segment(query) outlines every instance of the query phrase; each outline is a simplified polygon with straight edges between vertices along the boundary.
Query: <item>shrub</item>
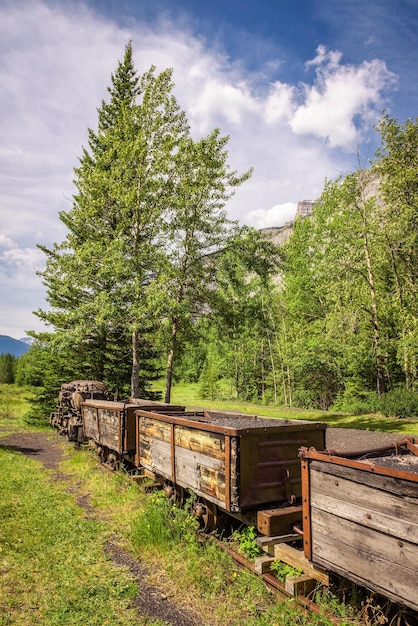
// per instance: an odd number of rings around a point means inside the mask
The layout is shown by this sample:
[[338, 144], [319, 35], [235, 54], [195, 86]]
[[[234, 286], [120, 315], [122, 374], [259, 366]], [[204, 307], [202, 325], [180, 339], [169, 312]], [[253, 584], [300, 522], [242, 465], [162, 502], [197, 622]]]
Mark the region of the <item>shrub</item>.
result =
[[354, 384], [348, 384], [343, 394], [340, 394], [337, 398], [332, 407], [333, 411], [338, 411], [350, 413], [354, 415], [362, 415], [370, 413], [374, 413], [380, 410], [379, 405], [379, 400], [376, 392], [370, 392], [357, 389]]
[[408, 418], [413, 418], [418, 416], [418, 391], [414, 390], [409, 390], [402, 386], [400, 386], [388, 392], [381, 397], [379, 403], [379, 411], [388, 417]]

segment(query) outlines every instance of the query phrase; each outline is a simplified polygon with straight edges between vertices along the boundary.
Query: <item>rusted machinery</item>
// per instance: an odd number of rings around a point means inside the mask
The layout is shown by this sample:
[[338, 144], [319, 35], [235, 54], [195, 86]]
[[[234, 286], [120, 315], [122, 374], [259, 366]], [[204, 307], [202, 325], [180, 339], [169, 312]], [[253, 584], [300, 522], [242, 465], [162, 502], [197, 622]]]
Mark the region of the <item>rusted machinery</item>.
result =
[[82, 380], [77, 380], [69, 383], [62, 384], [58, 399], [58, 403], [56, 411], [50, 414], [50, 424], [59, 430], [60, 434], [65, 435], [69, 441], [76, 441], [80, 442], [83, 440], [81, 407], [83, 402], [87, 399], [110, 399], [110, 394], [106, 386], [102, 383], [98, 381]]
[[417, 580], [418, 580], [418, 440], [410, 437], [385, 448], [343, 454], [301, 449], [302, 460], [304, 551], [306, 557], [315, 565], [321, 566], [418, 612]]

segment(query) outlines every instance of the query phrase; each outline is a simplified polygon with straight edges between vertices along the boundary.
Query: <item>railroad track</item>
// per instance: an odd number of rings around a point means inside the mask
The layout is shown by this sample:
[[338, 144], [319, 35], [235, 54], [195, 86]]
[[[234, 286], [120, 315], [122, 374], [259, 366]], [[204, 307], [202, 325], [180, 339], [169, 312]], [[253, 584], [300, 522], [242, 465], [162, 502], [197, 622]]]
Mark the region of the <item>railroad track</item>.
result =
[[284, 584], [277, 579], [273, 574], [269, 573], [258, 574], [254, 569], [254, 563], [239, 553], [224, 542], [211, 535], [207, 536], [203, 535], [206, 539], [214, 542], [221, 549], [229, 554], [240, 566], [249, 570], [256, 576], [260, 577], [268, 590], [279, 600], [287, 600], [293, 597], [301, 609], [307, 614], [312, 613], [326, 617], [334, 626], [338, 626], [343, 622], [307, 597], [300, 594], [293, 596], [286, 592]]

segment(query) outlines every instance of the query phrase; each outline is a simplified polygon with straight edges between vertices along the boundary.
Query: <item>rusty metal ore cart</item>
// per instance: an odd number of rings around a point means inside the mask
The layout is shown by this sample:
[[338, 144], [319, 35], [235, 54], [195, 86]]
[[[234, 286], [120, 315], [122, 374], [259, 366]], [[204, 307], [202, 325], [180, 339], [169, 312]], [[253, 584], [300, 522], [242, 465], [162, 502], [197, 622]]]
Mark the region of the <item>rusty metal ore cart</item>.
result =
[[418, 611], [418, 439], [407, 438], [386, 448], [343, 454], [303, 449], [300, 454], [302, 458], [304, 555], [315, 564], [337, 573], [400, 604]]
[[210, 510], [215, 518], [217, 507], [238, 518], [256, 524], [261, 534], [270, 535], [278, 532], [284, 527], [301, 517], [301, 478], [298, 451], [301, 446], [324, 446], [325, 425], [309, 421], [266, 418], [256, 416], [208, 411], [185, 412], [181, 415], [158, 413], [141, 409], [136, 411], [137, 419], [137, 448], [136, 465], [141, 466], [167, 481], [174, 490], [183, 489], [190, 490], [203, 499], [205, 515]]

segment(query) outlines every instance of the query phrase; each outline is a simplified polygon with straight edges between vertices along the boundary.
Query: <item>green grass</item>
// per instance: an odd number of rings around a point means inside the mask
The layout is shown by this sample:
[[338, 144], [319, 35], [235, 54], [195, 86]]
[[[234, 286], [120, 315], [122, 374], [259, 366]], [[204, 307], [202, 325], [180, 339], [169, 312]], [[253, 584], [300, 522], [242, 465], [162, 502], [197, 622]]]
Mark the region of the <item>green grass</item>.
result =
[[210, 409], [230, 411], [247, 414], [254, 414], [274, 418], [297, 419], [324, 422], [328, 427], [350, 428], [407, 434], [418, 435], [418, 420], [393, 418], [389, 418], [380, 414], [354, 415], [343, 413], [265, 405], [252, 403], [236, 402], [228, 400], [202, 400], [199, 396], [199, 384], [179, 383], [173, 386], [171, 402], [175, 404], [183, 404], [189, 407], [204, 407]]
[[24, 417], [28, 412], [30, 406], [29, 401], [31, 394], [30, 390], [13, 385], [5, 384], [0, 384], [0, 422], [3, 436], [4, 435], [18, 429], [22, 431], [27, 429]]
[[38, 463], [4, 447], [0, 451], [0, 471], [2, 478], [0, 485], [0, 624], [33, 624], [56, 625], [67, 624], [94, 625], [98, 624], [121, 625], [130, 624], [135, 615], [128, 607], [130, 598], [135, 594], [136, 589], [128, 575], [111, 566], [102, 548], [109, 533], [105, 523], [92, 519], [85, 519], [83, 512], [75, 503], [74, 497], [65, 492], [65, 485], [53, 482]]

